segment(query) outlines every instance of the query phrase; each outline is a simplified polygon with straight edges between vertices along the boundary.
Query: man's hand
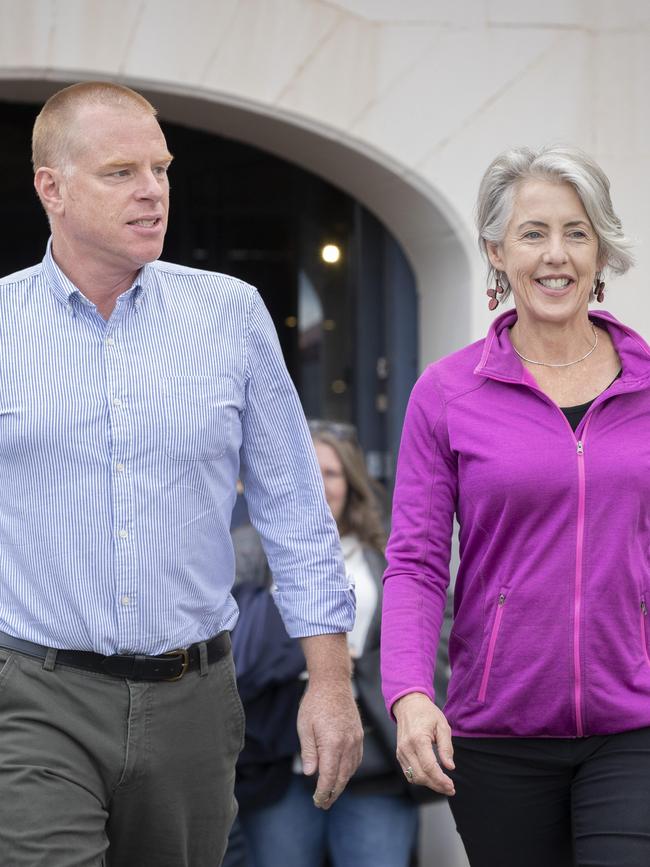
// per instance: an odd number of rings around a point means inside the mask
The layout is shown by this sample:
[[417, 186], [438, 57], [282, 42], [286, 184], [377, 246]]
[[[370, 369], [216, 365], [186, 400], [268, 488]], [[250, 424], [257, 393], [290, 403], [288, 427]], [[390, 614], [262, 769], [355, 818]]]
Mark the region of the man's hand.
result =
[[[397, 720], [397, 757], [409, 782], [424, 785], [440, 793], [450, 796], [456, 794], [453, 782], [443, 771], [441, 765], [449, 769], [454, 769], [452, 740], [450, 728], [444, 715], [426, 695], [416, 692], [407, 694], [394, 703], [392, 710]], [[440, 764], [436, 758], [433, 747], [436, 746]]]
[[328, 809], [340, 794], [361, 761], [363, 733], [358, 711], [352, 693], [350, 675], [350, 660], [344, 633], [309, 637], [301, 640], [309, 673], [308, 686], [300, 707], [297, 726], [301, 745], [301, 754], [304, 773], [310, 775], [318, 771], [314, 802], [317, 807]]

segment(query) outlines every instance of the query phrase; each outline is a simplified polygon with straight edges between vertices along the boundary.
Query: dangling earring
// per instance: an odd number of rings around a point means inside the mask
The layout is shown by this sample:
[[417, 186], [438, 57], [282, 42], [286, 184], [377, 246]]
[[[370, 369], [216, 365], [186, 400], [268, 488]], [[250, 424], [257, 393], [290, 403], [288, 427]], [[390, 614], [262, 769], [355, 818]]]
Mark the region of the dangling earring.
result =
[[602, 304], [604, 300], [605, 294], [605, 282], [601, 278], [600, 273], [596, 275], [595, 281], [594, 294], [597, 301]]
[[505, 290], [501, 284], [499, 274], [496, 273], [495, 288], [489, 288], [486, 293], [489, 297], [488, 307], [491, 312], [496, 309], [500, 301], [500, 297]]

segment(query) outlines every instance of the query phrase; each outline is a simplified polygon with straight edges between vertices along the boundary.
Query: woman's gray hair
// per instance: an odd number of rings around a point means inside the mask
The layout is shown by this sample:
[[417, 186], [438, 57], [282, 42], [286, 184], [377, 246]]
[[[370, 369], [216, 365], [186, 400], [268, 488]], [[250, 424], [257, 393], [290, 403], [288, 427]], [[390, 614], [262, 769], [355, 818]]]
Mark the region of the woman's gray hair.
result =
[[[481, 252], [488, 260], [488, 285], [493, 285], [497, 275], [487, 256], [486, 242], [502, 243], [512, 214], [517, 185], [530, 178], [569, 183], [579, 196], [598, 238], [599, 258], [605, 261], [606, 267], [616, 274], [624, 274], [635, 262], [630, 250], [632, 243], [623, 233], [622, 225], [612, 206], [609, 180], [600, 167], [588, 156], [577, 148], [557, 146], [549, 146], [534, 150], [524, 147], [514, 148], [501, 153], [489, 166], [482, 179], [477, 200], [476, 217]], [[500, 272], [498, 276], [504, 289], [503, 300], [509, 294], [510, 288], [506, 274]]]

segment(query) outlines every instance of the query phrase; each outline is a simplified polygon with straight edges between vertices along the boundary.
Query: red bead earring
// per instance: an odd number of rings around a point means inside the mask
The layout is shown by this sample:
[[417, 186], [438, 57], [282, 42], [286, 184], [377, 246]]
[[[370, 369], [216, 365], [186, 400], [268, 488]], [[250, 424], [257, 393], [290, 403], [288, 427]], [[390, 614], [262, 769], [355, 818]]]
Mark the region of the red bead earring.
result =
[[500, 302], [500, 296], [503, 294], [504, 290], [501, 284], [499, 275], [497, 273], [494, 288], [489, 288], [486, 293], [489, 297], [488, 307], [490, 311], [495, 310]]

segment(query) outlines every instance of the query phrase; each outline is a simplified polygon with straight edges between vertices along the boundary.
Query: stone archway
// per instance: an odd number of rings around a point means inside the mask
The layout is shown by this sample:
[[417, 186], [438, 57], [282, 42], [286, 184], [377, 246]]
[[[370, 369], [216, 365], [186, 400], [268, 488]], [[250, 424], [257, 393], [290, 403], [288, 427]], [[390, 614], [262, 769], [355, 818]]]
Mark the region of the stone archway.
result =
[[[163, 87], [157, 83], [125, 77], [124, 82], [145, 93], [158, 108], [161, 118], [252, 144], [321, 176], [357, 199], [376, 215], [401, 245], [414, 271], [419, 297], [419, 356], [420, 367], [470, 341], [472, 319], [470, 291], [472, 280], [469, 239], [450, 205], [420, 178], [407, 172], [389, 157], [334, 129], [270, 107], [195, 87]], [[8, 70], [0, 81], [0, 100], [38, 103], [72, 80], [93, 79], [92, 71], [72, 77], [63, 71], [57, 74], [50, 71], [46, 79], [21, 69], [22, 78], [11, 78]]]

